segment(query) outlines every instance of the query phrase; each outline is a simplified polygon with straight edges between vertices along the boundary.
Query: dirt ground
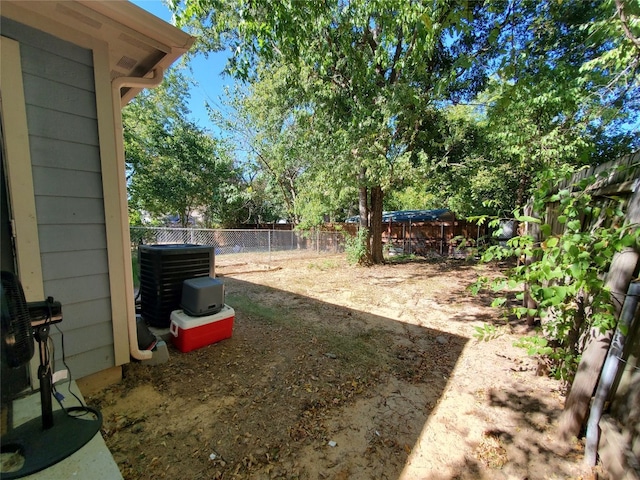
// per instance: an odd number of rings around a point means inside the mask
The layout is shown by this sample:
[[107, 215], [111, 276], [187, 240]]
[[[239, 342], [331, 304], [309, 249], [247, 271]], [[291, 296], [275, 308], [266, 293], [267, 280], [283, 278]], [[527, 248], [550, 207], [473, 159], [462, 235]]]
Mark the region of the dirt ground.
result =
[[[458, 260], [424, 260], [365, 268], [346, 265], [342, 255], [307, 259], [271, 259], [268, 266], [250, 262], [221, 262], [215, 271], [225, 283], [227, 301], [236, 311], [233, 338], [184, 354], [170, 346], [170, 361], [157, 367], [135, 363], [125, 366], [123, 382], [87, 399], [101, 408], [104, 418], [103, 435], [126, 479], [406, 479], [569, 479], [592, 478], [581, 464], [583, 448], [579, 442], [561, 452], [554, 440], [554, 427], [564, 402], [560, 383], [537, 374], [537, 363], [511, 344], [527, 331], [519, 324], [504, 325], [488, 294], [474, 297], [465, 289], [481, 273], [493, 273], [485, 267]], [[487, 343], [473, 339], [474, 327], [487, 323], [500, 326], [502, 335]]]

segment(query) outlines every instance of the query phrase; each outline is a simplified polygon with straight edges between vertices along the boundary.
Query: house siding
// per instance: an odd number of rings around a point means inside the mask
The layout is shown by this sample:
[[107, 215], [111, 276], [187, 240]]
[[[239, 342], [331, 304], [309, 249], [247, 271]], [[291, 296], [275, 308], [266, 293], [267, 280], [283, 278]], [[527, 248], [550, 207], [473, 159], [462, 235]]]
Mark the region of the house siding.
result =
[[[1, 34], [20, 42], [20, 48], [35, 197], [44, 292], [62, 303], [63, 321], [58, 327], [64, 332], [65, 361], [75, 379], [115, 366], [108, 266], [108, 259], [93, 68], [93, 56], [91, 51], [2, 17]], [[53, 328], [52, 335], [55, 347], [55, 360], [60, 361], [63, 352], [60, 334]], [[63, 367], [56, 363], [56, 370]]]

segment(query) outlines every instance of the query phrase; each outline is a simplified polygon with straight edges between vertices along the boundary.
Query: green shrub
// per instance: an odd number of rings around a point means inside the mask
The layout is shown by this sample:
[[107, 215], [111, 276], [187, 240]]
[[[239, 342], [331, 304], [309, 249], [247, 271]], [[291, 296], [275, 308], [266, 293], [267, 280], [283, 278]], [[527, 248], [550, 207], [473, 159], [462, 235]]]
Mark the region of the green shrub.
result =
[[368, 229], [364, 228], [360, 228], [356, 234], [352, 236], [347, 236], [345, 242], [345, 249], [347, 260], [350, 264], [361, 264], [366, 263], [368, 256], [368, 250], [367, 245], [369, 236], [368, 233]]
[[[640, 246], [640, 228], [626, 222], [621, 199], [611, 197], [607, 203], [593, 198], [588, 187], [596, 181], [596, 177], [587, 177], [577, 184], [554, 193], [549, 192], [537, 202], [539, 217], [545, 218], [547, 204], [555, 205], [555, 219], [560, 227], [554, 232], [550, 223], [515, 212], [515, 220], [539, 224], [540, 240], [528, 235], [513, 237], [506, 244], [489, 247], [482, 256], [482, 261], [528, 258], [531, 262], [521, 262], [507, 271], [505, 277], [496, 279], [480, 278], [471, 289], [477, 293], [480, 288], [491, 288], [494, 292], [509, 291], [527, 284], [529, 294], [536, 306], [530, 309], [520, 304], [511, 306], [511, 312], [519, 318], [525, 316], [540, 319], [540, 326], [536, 334], [523, 339], [516, 345], [526, 349], [529, 354], [548, 358], [552, 365], [551, 372], [558, 378], [571, 381], [576, 371], [583, 344], [581, 340], [594, 327], [603, 332], [615, 328], [616, 318], [611, 296], [605, 285], [605, 277], [614, 255], [626, 248]], [[494, 306], [507, 306], [506, 296], [493, 301]], [[518, 301], [524, 301], [524, 291], [515, 296]]]

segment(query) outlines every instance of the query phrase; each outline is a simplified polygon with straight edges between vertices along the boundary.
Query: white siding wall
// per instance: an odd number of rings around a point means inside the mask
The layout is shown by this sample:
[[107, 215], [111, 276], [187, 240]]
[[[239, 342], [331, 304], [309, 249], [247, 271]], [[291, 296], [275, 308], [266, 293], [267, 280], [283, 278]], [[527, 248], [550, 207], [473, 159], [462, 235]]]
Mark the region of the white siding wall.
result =
[[[114, 366], [114, 359], [105, 222], [96, 109], [92, 52], [44, 33], [3, 18], [1, 26], [2, 35], [17, 40], [20, 44], [39, 237], [45, 294], [62, 302], [63, 321], [59, 326], [64, 333], [66, 361], [75, 379]], [[61, 338], [54, 327], [52, 331], [55, 344], [56, 369], [61, 369]]]

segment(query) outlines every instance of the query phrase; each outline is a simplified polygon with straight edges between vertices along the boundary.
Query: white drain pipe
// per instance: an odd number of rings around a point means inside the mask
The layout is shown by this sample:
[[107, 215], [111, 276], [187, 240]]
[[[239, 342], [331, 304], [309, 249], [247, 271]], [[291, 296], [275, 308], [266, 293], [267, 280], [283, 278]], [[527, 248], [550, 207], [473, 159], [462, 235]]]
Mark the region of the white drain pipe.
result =
[[144, 77], [117, 77], [112, 82], [114, 93], [117, 97], [118, 101], [117, 103], [120, 104], [120, 92], [122, 88], [154, 88], [160, 85], [164, 77], [164, 72], [161, 67], [157, 67], [153, 70], [154, 76], [150, 78]]
[[634, 320], [640, 294], [640, 282], [630, 283], [615, 332], [610, 345], [600, 377], [591, 409], [587, 425], [585, 452], [584, 463], [589, 466], [595, 466], [600, 433], [599, 424], [609, 392], [616, 378], [625, 343], [626, 335], [623, 331], [628, 332]]
[[[120, 111], [121, 107], [121, 88], [155, 88], [162, 82], [164, 73], [162, 68], [157, 67], [153, 70], [154, 76], [150, 78], [142, 77], [121, 77], [115, 78], [112, 82], [112, 97], [114, 109], [114, 115], [116, 123], [116, 152], [118, 164], [124, 166], [125, 161], [124, 154], [122, 119]], [[127, 321], [130, 355], [137, 360], [147, 360], [151, 359], [153, 355], [150, 350], [139, 350], [135, 311], [135, 298], [133, 298], [133, 287], [131, 266], [131, 262], [125, 262], [126, 285], [125, 292], [127, 299]], [[124, 186], [125, 192], [119, 192], [121, 200], [126, 209], [127, 200], [126, 183]], [[128, 220], [126, 225], [123, 224], [123, 230], [127, 232], [127, 244], [126, 248], [129, 248], [130, 242], [128, 224]], [[118, 106], [118, 113], [115, 112], [116, 106]], [[122, 218], [126, 218], [126, 211]]]

